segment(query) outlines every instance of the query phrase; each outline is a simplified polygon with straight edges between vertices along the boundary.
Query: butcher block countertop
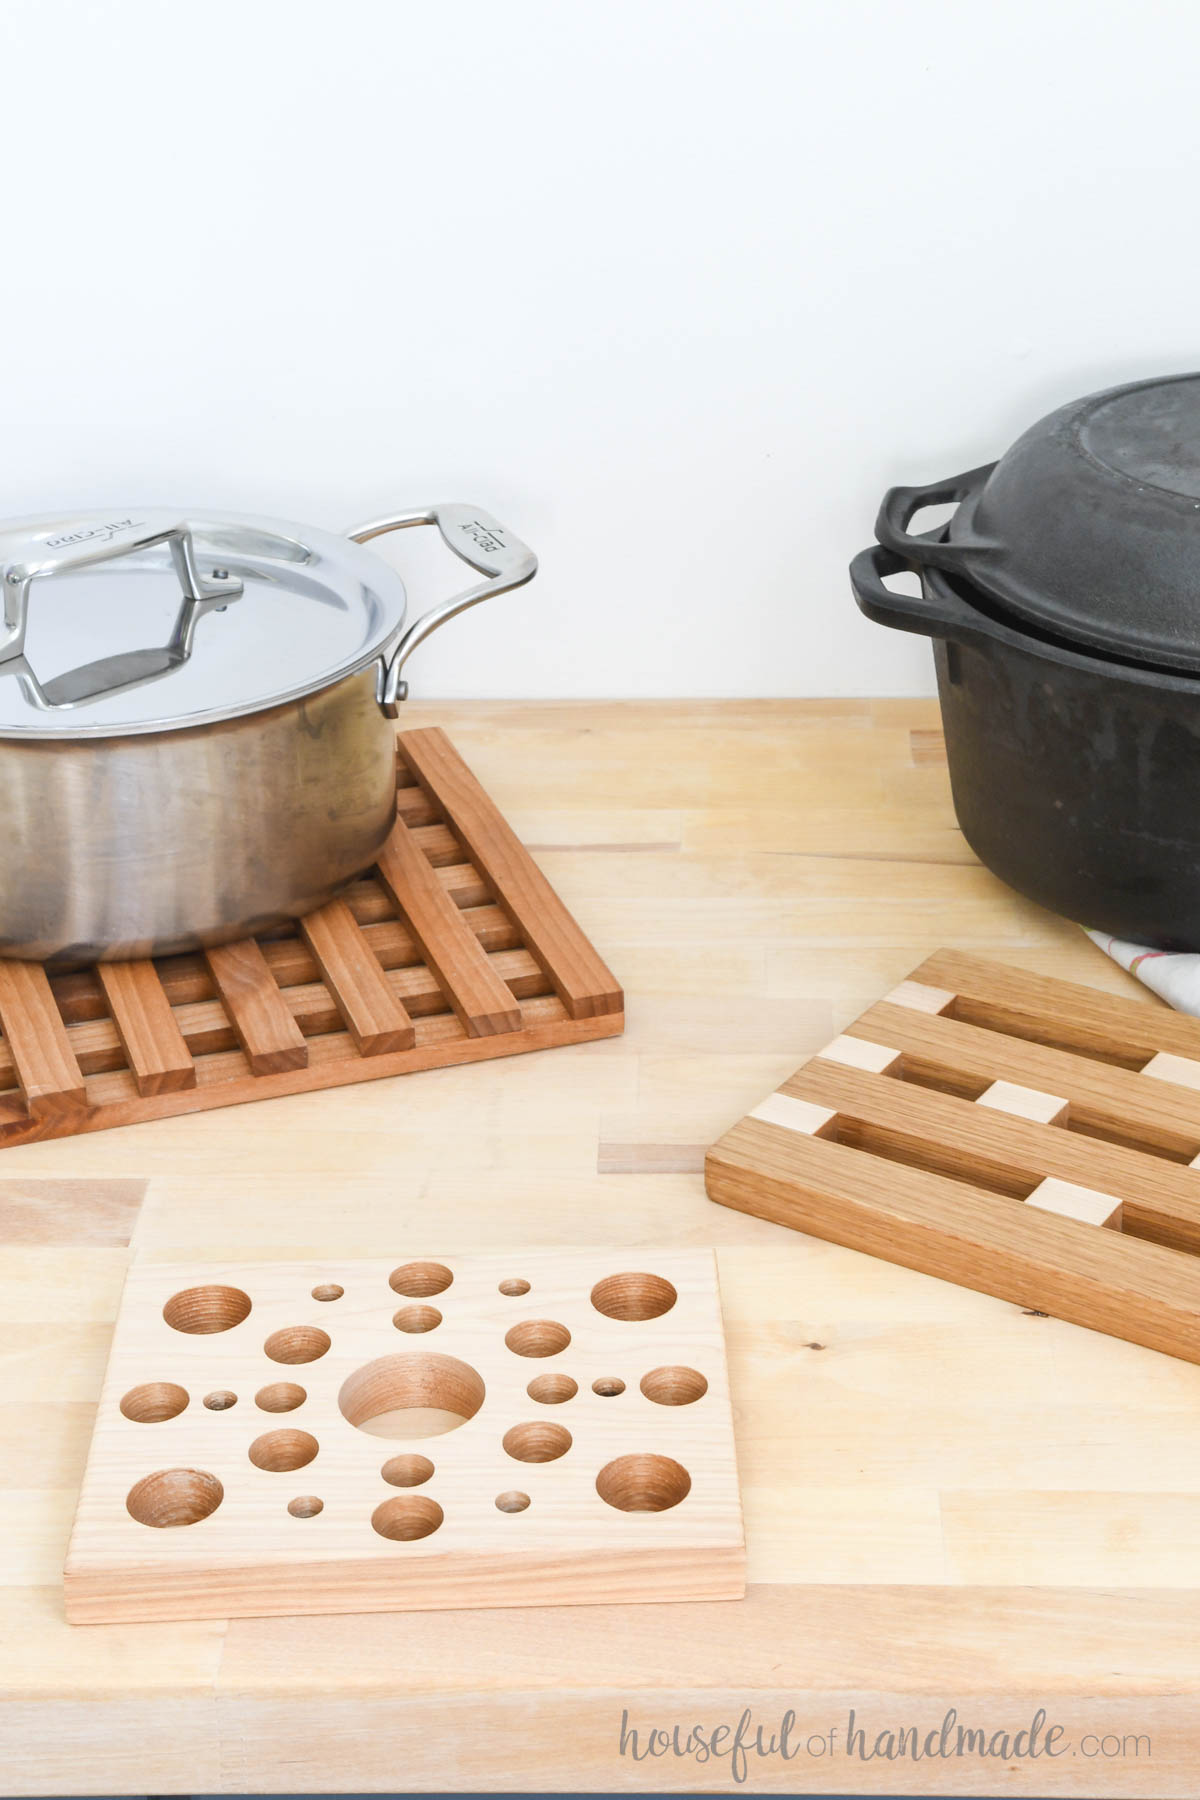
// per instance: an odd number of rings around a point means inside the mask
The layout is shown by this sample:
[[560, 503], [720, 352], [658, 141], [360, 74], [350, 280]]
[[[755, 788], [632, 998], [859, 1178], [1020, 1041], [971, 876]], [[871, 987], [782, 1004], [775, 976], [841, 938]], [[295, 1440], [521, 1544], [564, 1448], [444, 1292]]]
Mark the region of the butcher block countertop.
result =
[[[1200, 1776], [1200, 1369], [714, 1206], [703, 1193], [704, 1147], [932, 951], [946, 944], [1153, 1001], [1074, 929], [1015, 896], [977, 864], [955, 827], [934, 702], [410, 704], [404, 724], [443, 724], [627, 987], [624, 1038], [11, 1149], [0, 1156], [0, 1791], [13, 1794], [599, 1789], [851, 1793], [1194, 1794]], [[598, 1242], [624, 1246], [717, 1246], [749, 1549], [746, 1602], [68, 1627], [60, 1571], [122, 1280], [132, 1252], [163, 1260], [397, 1256]], [[989, 1753], [955, 1748], [958, 1725], [983, 1733]]]

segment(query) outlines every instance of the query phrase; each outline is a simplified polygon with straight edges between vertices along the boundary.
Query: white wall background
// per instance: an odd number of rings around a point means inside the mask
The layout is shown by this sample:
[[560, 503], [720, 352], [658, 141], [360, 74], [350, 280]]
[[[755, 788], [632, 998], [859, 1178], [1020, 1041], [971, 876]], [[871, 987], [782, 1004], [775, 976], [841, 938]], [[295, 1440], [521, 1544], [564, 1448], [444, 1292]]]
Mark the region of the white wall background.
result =
[[[929, 689], [928, 646], [858, 619], [844, 577], [888, 481], [939, 476], [985, 460], [1052, 404], [1110, 382], [1199, 363], [1200, 6], [1189, 0], [295, 0], [1, 0], [0, 514], [157, 502], [260, 510], [337, 526], [432, 497], [469, 498], [505, 517], [543, 556], [538, 582], [449, 628], [410, 669], [420, 693], [514, 695], [889, 693]], [[432, 594], [432, 561], [408, 536], [397, 551], [419, 601]]]

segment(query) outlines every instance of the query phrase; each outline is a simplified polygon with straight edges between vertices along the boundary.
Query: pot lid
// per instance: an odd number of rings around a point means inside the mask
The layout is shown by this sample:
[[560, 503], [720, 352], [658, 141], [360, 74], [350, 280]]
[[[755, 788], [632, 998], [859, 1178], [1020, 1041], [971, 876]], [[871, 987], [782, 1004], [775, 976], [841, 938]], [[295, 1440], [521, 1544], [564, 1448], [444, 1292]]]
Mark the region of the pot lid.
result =
[[[1033, 425], [998, 462], [930, 487], [893, 489], [886, 499], [876, 528], [881, 541], [918, 565], [938, 566], [964, 575], [1019, 623], [1122, 659], [1162, 667], [1200, 671], [1200, 374], [1188, 374], [1118, 387], [1072, 402]], [[959, 503], [947, 527], [924, 536], [909, 534], [908, 522], [921, 507], [952, 499]]]
[[98, 737], [172, 729], [249, 714], [315, 692], [366, 666], [389, 650], [404, 625], [405, 587], [394, 570], [357, 542], [309, 527], [237, 515], [222, 517], [138, 509], [0, 525], [0, 738]]

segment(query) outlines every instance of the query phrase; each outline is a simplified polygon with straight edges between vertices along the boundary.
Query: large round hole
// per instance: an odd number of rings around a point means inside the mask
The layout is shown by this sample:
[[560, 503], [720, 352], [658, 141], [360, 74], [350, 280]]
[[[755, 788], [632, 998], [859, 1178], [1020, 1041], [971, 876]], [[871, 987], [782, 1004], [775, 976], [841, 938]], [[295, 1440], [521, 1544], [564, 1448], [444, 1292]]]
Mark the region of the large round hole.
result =
[[237, 1394], [231, 1390], [213, 1390], [204, 1397], [203, 1404], [206, 1409], [214, 1411], [229, 1410], [237, 1404]]
[[178, 1331], [189, 1334], [209, 1334], [223, 1332], [240, 1324], [251, 1312], [251, 1300], [243, 1291], [230, 1286], [208, 1285], [182, 1290], [171, 1297], [163, 1307], [163, 1316], [168, 1325]]
[[412, 1541], [424, 1538], [436, 1531], [443, 1521], [444, 1515], [442, 1508], [427, 1496], [409, 1494], [388, 1499], [375, 1508], [371, 1520], [374, 1530], [385, 1538], [395, 1541]]
[[307, 1397], [306, 1390], [300, 1385], [289, 1382], [276, 1382], [263, 1387], [256, 1395], [256, 1405], [262, 1410], [269, 1413], [285, 1413], [294, 1410], [304, 1403]]
[[443, 1316], [437, 1308], [422, 1304], [415, 1304], [400, 1308], [393, 1316], [393, 1325], [399, 1330], [409, 1334], [422, 1334], [436, 1328], [442, 1321]]
[[171, 1528], [192, 1525], [210, 1516], [222, 1502], [224, 1491], [221, 1482], [208, 1472], [190, 1468], [174, 1468], [155, 1472], [136, 1483], [127, 1496], [126, 1508], [138, 1523], [155, 1528]]
[[152, 1382], [135, 1387], [125, 1394], [120, 1403], [120, 1411], [126, 1418], [139, 1423], [163, 1422], [181, 1414], [190, 1402], [187, 1390], [177, 1384], [168, 1382]]
[[389, 1459], [382, 1467], [381, 1474], [384, 1481], [395, 1487], [408, 1488], [419, 1486], [431, 1478], [435, 1471], [433, 1461], [419, 1454], [402, 1454]]
[[453, 1273], [443, 1265], [435, 1262], [416, 1261], [402, 1265], [393, 1271], [388, 1283], [395, 1292], [409, 1298], [429, 1298], [442, 1292], [450, 1286], [453, 1280]]
[[414, 1351], [394, 1353], [374, 1360], [351, 1374], [343, 1384], [337, 1400], [344, 1417], [359, 1429], [386, 1439], [409, 1439], [440, 1435], [464, 1424], [477, 1414], [485, 1398], [485, 1386], [479, 1374], [465, 1363], [444, 1354]]
[[311, 1290], [312, 1298], [320, 1302], [333, 1302], [343, 1297], [344, 1289], [341, 1285], [334, 1283], [324, 1283], [316, 1286]]
[[675, 1305], [678, 1293], [671, 1283], [663, 1278], [649, 1273], [632, 1272], [613, 1275], [597, 1283], [591, 1291], [591, 1303], [597, 1310], [611, 1319], [634, 1322], [646, 1321], [662, 1316]]
[[315, 1361], [325, 1354], [331, 1347], [331, 1339], [325, 1331], [317, 1327], [301, 1326], [280, 1329], [269, 1336], [264, 1345], [265, 1354], [277, 1363], [298, 1365]]
[[680, 1503], [690, 1491], [691, 1479], [686, 1469], [672, 1458], [650, 1453], [640, 1453], [623, 1456], [607, 1464], [597, 1477], [596, 1488], [601, 1498], [614, 1508], [627, 1512], [662, 1512]]
[[546, 1357], [559, 1353], [567, 1348], [571, 1341], [571, 1334], [563, 1324], [549, 1320], [527, 1320], [513, 1326], [505, 1335], [505, 1344], [510, 1350], [519, 1355], [534, 1358]]
[[517, 1297], [522, 1296], [530, 1291], [530, 1283], [522, 1278], [510, 1278], [501, 1281], [498, 1285], [498, 1291], [502, 1294], [509, 1297]]
[[640, 1384], [641, 1392], [650, 1400], [660, 1405], [677, 1406], [692, 1404], [704, 1396], [708, 1388], [707, 1380], [701, 1373], [685, 1366], [664, 1366], [650, 1371], [643, 1377]]
[[530, 1506], [530, 1495], [518, 1490], [508, 1490], [497, 1495], [495, 1502], [495, 1507], [503, 1513], [514, 1514], [522, 1512]]
[[298, 1496], [289, 1503], [287, 1510], [294, 1517], [305, 1519], [315, 1517], [323, 1511], [324, 1502], [319, 1496]]
[[527, 1386], [527, 1394], [538, 1403], [551, 1405], [564, 1403], [574, 1397], [578, 1391], [578, 1384], [572, 1377], [560, 1372], [554, 1372], [535, 1377]]
[[543, 1463], [557, 1460], [572, 1447], [572, 1435], [564, 1426], [545, 1420], [523, 1422], [513, 1427], [503, 1437], [503, 1448], [510, 1457], [528, 1463]]
[[309, 1433], [292, 1428], [269, 1432], [257, 1438], [250, 1446], [249, 1455], [251, 1462], [260, 1469], [275, 1472], [289, 1472], [304, 1467], [317, 1456], [319, 1448], [317, 1440]]

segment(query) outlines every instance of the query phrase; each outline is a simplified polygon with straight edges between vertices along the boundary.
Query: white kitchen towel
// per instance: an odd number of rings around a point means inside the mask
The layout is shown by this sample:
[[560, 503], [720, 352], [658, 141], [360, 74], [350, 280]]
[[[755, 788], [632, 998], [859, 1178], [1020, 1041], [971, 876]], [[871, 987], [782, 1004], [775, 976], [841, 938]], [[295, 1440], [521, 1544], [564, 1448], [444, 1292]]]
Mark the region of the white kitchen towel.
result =
[[1200, 1016], [1200, 954], [1162, 952], [1120, 940], [1099, 932], [1086, 930], [1092, 941], [1175, 1009]]

